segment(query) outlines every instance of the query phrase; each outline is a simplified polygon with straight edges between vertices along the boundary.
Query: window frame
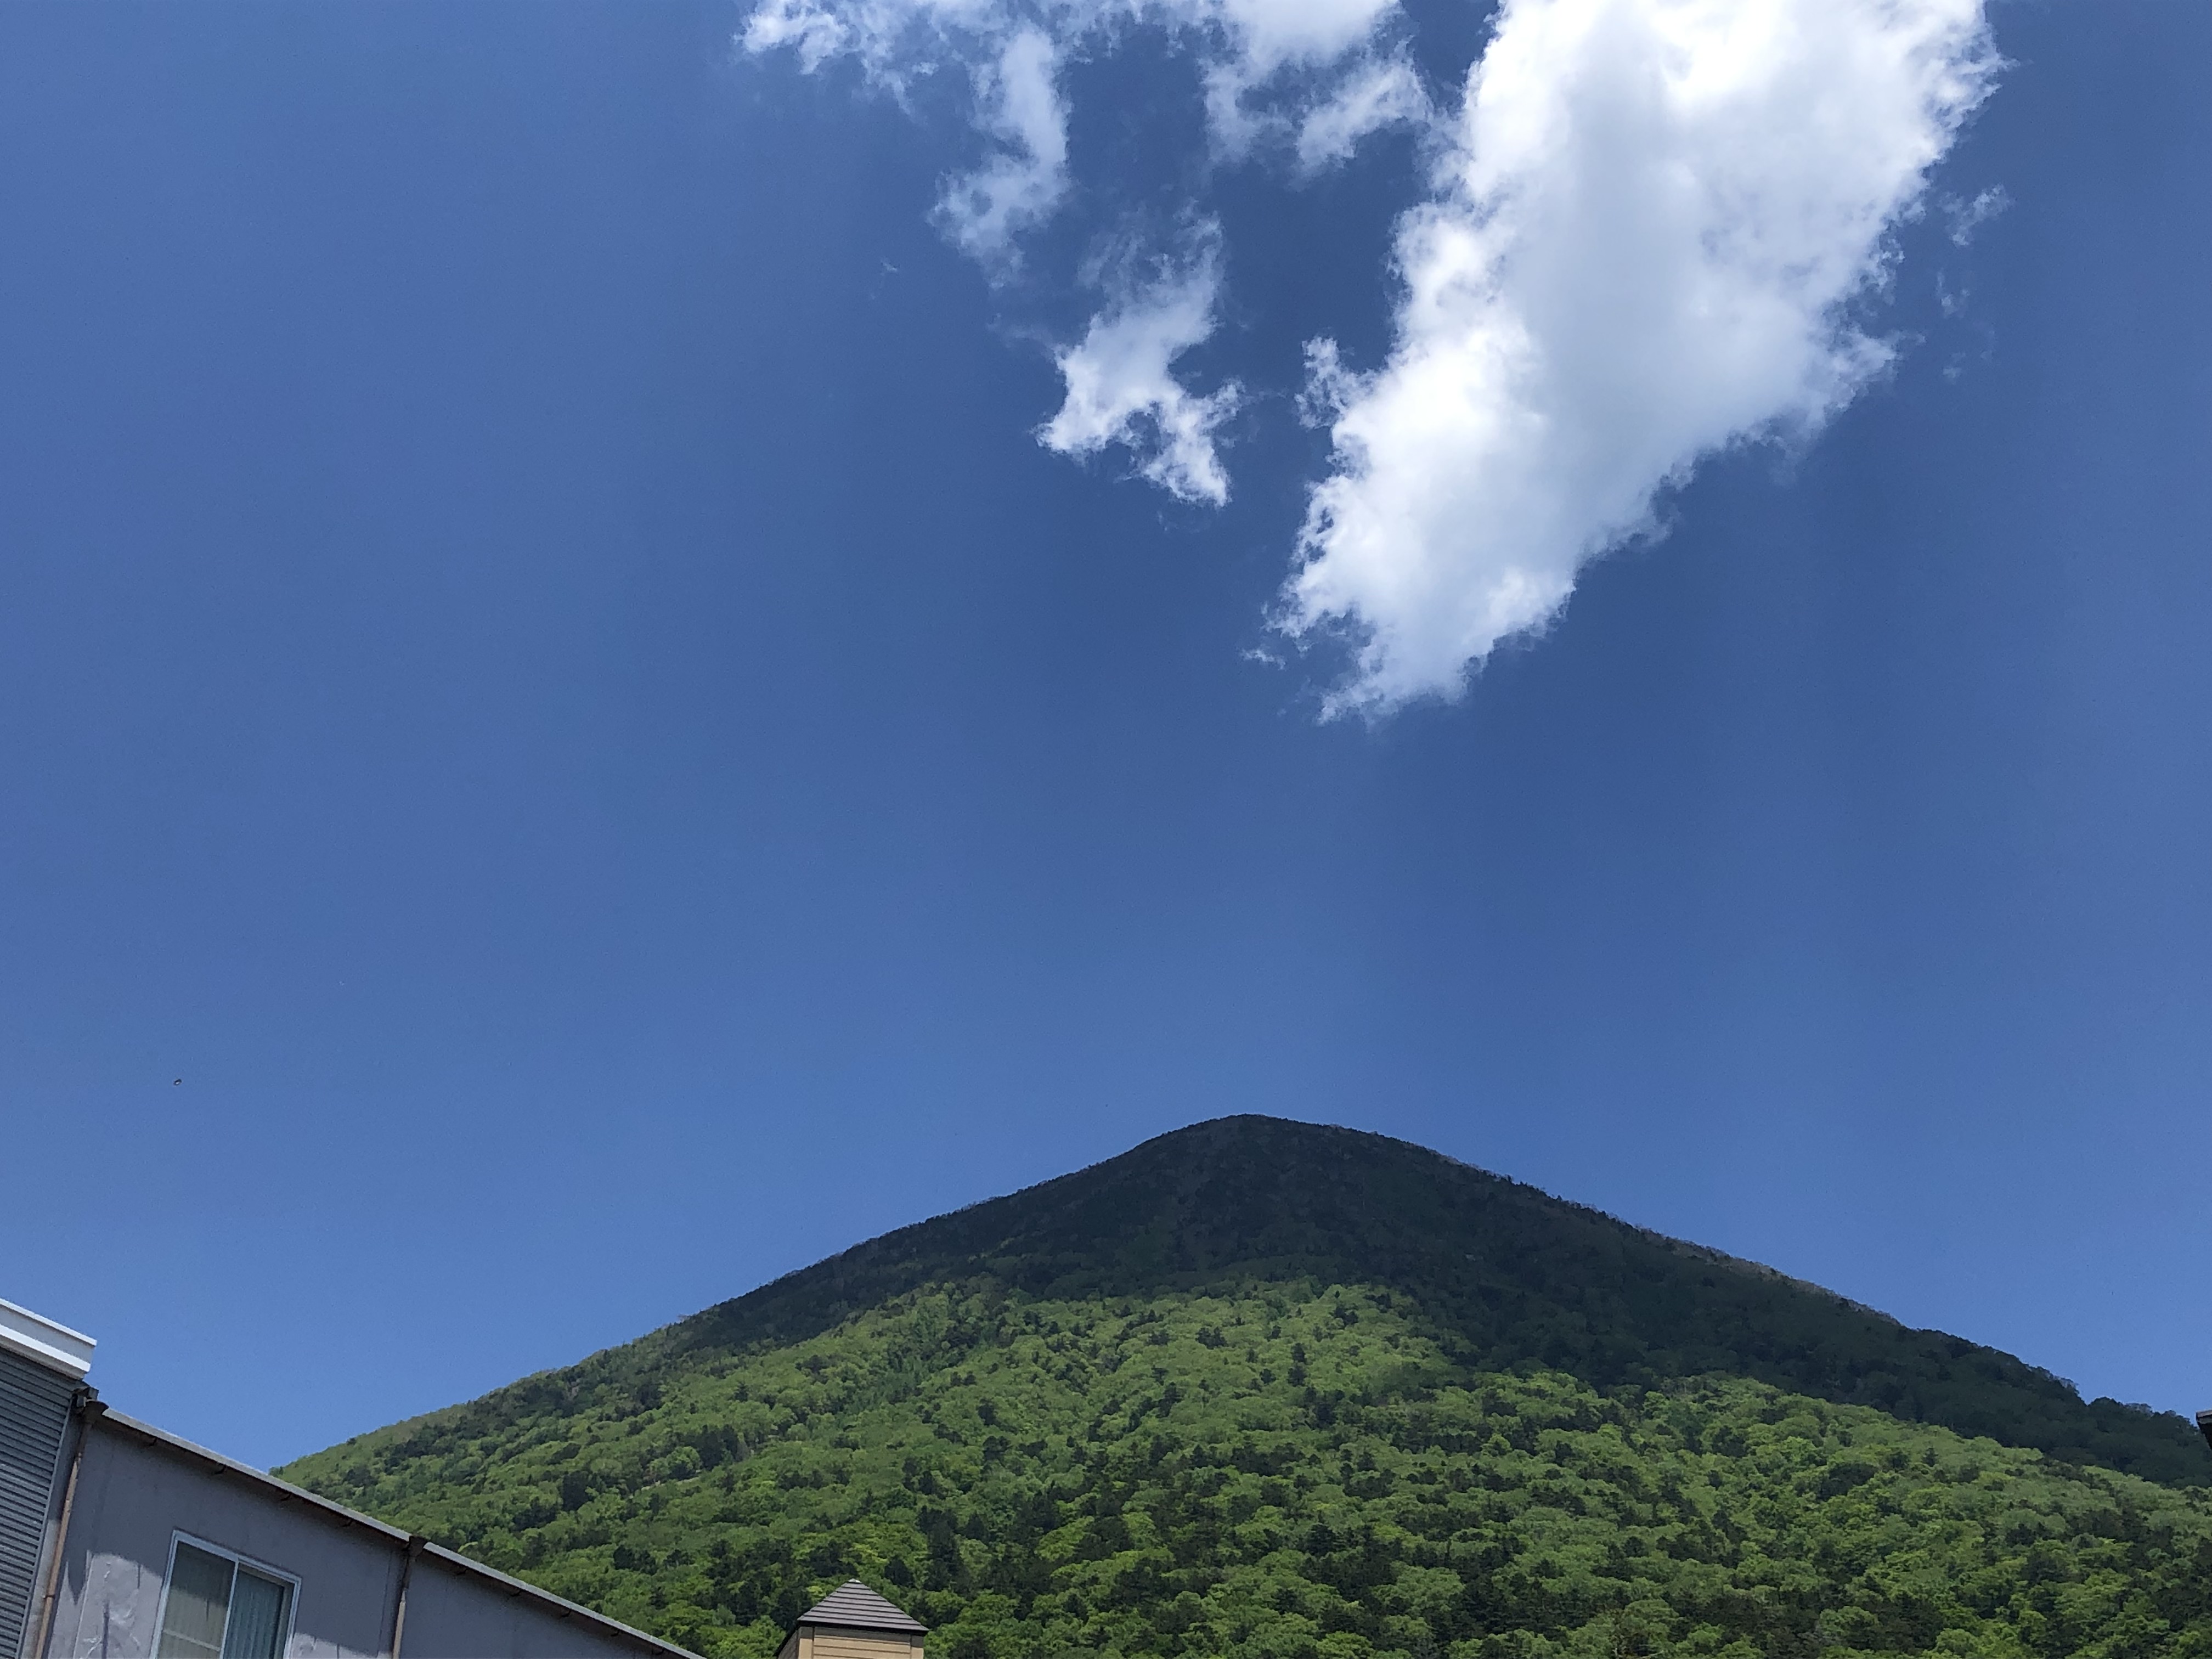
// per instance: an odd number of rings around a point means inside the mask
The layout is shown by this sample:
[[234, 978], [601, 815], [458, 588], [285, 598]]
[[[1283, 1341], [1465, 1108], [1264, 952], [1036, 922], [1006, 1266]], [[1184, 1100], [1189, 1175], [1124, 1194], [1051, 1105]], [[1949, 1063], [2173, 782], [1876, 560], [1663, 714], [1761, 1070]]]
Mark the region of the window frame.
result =
[[[158, 1656], [166, 1625], [167, 1604], [175, 1574], [178, 1547], [181, 1543], [229, 1560], [234, 1568], [232, 1591], [234, 1596], [236, 1571], [241, 1567], [289, 1587], [283, 1619], [276, 1649], [277, 1659], [287, 1659], [296, 1623], [297, 1605], [301, 1582], [298, 1576], [236, 1550], [179, 1528], [173, 1530], [154, 1627], [151, 1653]], [[227, 1638], [232, 1604], [226, 1602], [224, 1634]]]

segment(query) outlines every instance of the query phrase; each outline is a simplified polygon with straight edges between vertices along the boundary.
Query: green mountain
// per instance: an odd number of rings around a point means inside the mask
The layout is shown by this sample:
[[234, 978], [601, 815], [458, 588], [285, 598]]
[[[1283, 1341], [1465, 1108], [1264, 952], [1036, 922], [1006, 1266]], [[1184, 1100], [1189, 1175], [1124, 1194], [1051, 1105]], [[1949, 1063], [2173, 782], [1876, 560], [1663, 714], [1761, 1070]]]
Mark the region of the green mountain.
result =
[[1765, 1268], [1656, 1235], [1399, 1141], [1249, 1116], [1181, 1130], [1088, 1170], [888, 1235], [621, 1348], [303, 1459], [280, 1473], [711, 1655], [767, 1655], [801, 1606], [848, 1575], [872, 1581], [933, 1624], [945, 1659], [1202, 1652], [1274, 1659], [1654, 1654], [2212, 1655], [2212, 1460], [2184, 1419], [2098, 1400], [2008, 1355], [1894, 1321]]

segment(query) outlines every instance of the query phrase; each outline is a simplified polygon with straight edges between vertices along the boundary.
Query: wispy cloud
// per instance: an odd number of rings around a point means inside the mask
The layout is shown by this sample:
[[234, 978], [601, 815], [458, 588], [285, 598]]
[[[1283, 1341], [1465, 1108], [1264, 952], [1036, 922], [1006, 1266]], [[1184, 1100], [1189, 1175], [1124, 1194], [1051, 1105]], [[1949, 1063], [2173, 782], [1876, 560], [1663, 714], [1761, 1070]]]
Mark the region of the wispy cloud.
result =
[[1979, 227], [2003, 213], [2012, 204], [2009, 194], [2001, 185], [1984, 189], [1970, 200], [1947, 199], [1942, 205], [1949, 225], [1949, 237], [1954, 246], [1963, 248], [1970, 245]]
[[983, 129], [998, 143], [997, 152], [982, 167], [951, 183], [940, 204], [939, 214], [957, 246], [988, 264], [1010, 261], [1018, 234], [1048, 216], [1066, 187], [1066, 112], [1055, 83], [1060, 50], [1042, 27], [1018, 27], [1006, 38], [995, 59], [976, 69], [975, 76]]
[[1738, 442], [1814, 431], [1890, 362], [1891, 348], [1850, 320], [1850, 306], [1884, 275], [1891, 228], [1919, 198], [1929, 171], [1989, 86], [1994, 65], [1975, 0], [1505, 0], [1487, 52], [1471, 74], [1456, 143], [1432, 198], [1400, 225], [1395, 346], [1378, 371], [1351, 377], [1323, 350], [1317, 398], [1333, 409], [1334, 471], [1315, 489], [1279, 624], [1291, 636], [1347, 635], [1357, 659], [1330, 709], [1384, 711], [1418, 696], [1452, 694], [1500, 640], [1552, 618], [1589, 559], [1656, 529], [1656, 497], [1705, 456]]
[[[1212, 147], [1218, 158], [1237, 159], [1272, 146], [1310, 172], [1346, 157], [1366, 134], [1430, 113], [1415, 76], [1387, 41], [1398, 0], [758, 0], [738, 39], [750, 53], [790, 51], [810, 72], [836, 58], [854, 59], [872, 83], [903, 99], [921, 77], [949, 70], [964, 74], [974, 90], [974, 126], [988, 149], [982, 164], [949, 179], [934, 215], [948, 238], [996, 276], [1018, 266], [1023, 237], [1051, 217], [1070, 189], [1069, 112], [1060, 76], [1072, 54], [1110, 47], [1120, 31], [1152, 25], [1200, 64]], [[1205, 396], [1187, 392], [1170, 373], [1174, 360], [1210, 334], [1220, 270], [1218, 229], [1209, 221], [1202, 247], [1158, 259], [1149, 276], [1115, 283], [1079, 343], [1054, 354], [1067, 387], [1063, 405], [1037, 434], [1053, 450], [1079, 458], [1119, 444], [1137, 456], [1139, 474], [1187, 501], [1222, 504], [1230, 492], [1214, 433], [1242, 398], [1233, 383]]]
[[1345, 77], [1325, 100], [1306, 110], [1297, 125], [1295, 149], [1300, 169], [1310, 173], [1349, 157], [1363, 137], [1396, 125], [1425, 125], [1434, 118], [1430, 101], [1410, 64], [1400, 57], [1363, 64]]
[[[1340, 98], [1346, 81], [1357, 81], [1370, 70], [1369, 56], [1401, 15], [1395, 0], [1170, 0], [1169, 10], [1193, 38], [1206, 40], [1205, 79], [1209, 129], [1216, 149], [1225, 156], [1241, 158], [1267, 139], [1297, 138], [1310, 117]], [[1364, 131], [1388, 124], [1378, 120]]]
[[[1401, 15], [1396, 0], [758, 0], [738, 38], [750, 52], [791, 50], [810, 72], [836, 57], [854, 58], [876, 83], [902, 93], [919, 76], [951, 65], [968, 69], [979, 83], [978, 124], [988, 137], [1039, 155], [1044, 105], [1030, 72], [1134, 26], [1164, 29], [1200, 67], [1214, 143], [1225, 155], [1242, 155], [1260, 135], [1296, 135], [1307, 112], [1339, 96], [1343, 74], [1361, 72]], [[1008, 46], [1022, 37], [1034, 37], [1018, 64], [1007, 58]]]
[[1229, 481], [1215, 448], [1214, 430], [1240, 405], [1241, 390], [1233, 380], [1205, 397], [1192, 394], [1170, 373], [1174, 360], [1212, 335], [1220, 276], [1218, 228], [1209, 224], [1200, 234], [1194, 251], [1182, 258], [1163, 258], [1134, 277], [1126, 273], [1110, 281], [1110, 303], [1092, 319], [1080, 343], [1055, 354], [1066, 390], [1061, 408], [1038, 432], [1039, 441], [1058, 453], [1081, 458], [1117, 444], [1132, 451], [1144, 476], [1182, 500], [1220, 506], [1229, 498]]
[[[921, 77], [948, 70], [964, 74], [974, 90], [974, 126], [988, 149], [981, 164], [948, 180], [934, 216], [949, 239], [997, 276], [1019, 264], [1022, 238], [1054, 214], [1070, 189], [1069, 111], [1060, 76], [1072, 54], [1110, 47], [1118, 32], [1149, 24], [1199, 62], [1213, 151], [1228, 160], [1273, 147], [1309, 173], [1345, 158], [1368, 133], [1431, 115], [1416, 76], [1387, 40], [1400, 14], [1394, 0], [759, 0], [739, 37], [749, 52], [793, 52], [808, 71], [837, 58], [854, 59], [873, 83], [903, 99]], [[1067, 387], [1062, 408], [1038, 433], [1050, 448], [1079, 458], [1118, 444], [1138, 456], [1139, 474], [1188, 501], [1223, 503], [1230, 487], [1215, 445], [1215, 429], [1241, 401], [1233, 384], [1200, 397], [1175, 381], [1170, 365], [1211, 331], [1220, 267], [1218, 226], [1206, 231], [1200, 251], [1164, 257], [1147, 278], [1115, 283], [1079, 344], [1055, 354]]]

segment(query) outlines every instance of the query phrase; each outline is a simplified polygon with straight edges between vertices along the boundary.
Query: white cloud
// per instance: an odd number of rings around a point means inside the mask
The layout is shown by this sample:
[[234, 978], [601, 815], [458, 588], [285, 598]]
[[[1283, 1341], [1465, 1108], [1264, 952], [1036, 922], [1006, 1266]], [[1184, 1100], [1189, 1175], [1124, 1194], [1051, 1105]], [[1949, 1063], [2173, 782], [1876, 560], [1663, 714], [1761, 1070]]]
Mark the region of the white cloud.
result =
[[811, 74], [835, 57], [854, 57], [872, 82], [902, 95], [916, 76], [928, 73], [948, 61], [976, 62], [995, 55], [996, 43], [1019, 27], [1022, 21], [1005, 0], [757, 0], [738, 38], [743, 47], [757, 55], [787, 47], [797, 54], [804, 69]]
[[1327, 100], [1308, 110], [1297, 127], [1296, 151], [1300, 169], [1310, 173], [1350, 157], [1360, 138], [1394, 125], [1425, 124], [1433, 118], [1429, 100], [1411, 66], [1401, 58], [1363, 64], [1340, 83]]
[[[1399, 0], [757, 0], [738, 39], [750, 53], [791, 51], [808, 72], [836, 58], [854, 59], [870, 82], [903, 100], [921, 78], [947, 69], [965, 73], [975, 91], [974, 125], [988, 147], [981, 164], [948, 180], [934, 216], [950, 240], [997, 275], [1018, 265], [1022, 237], [1048, 220], [1069, 194], [1069, 112], [1059, 78], [1072, 55], [1111, 49], [1130, 26], [1152, 26], [1199, 64], [1213, 151], [1234, 160], [1266, 140], [1292, 150], [1306, 172], [1347, 156], [1363, 136], [1395, 123], [1428, 118], [1427, 103], [1408, 65], [1386, 51]], [[1203, 398], [1185, 392], [1169, 374], [1169, 363], [1209, 332], [1218, 262], [1211, 250], [1135, 293], [1126, 294], [1093, 320], [1082, 344], [1059, 355], [1067, 399], [1039, 435], [1058, 452], [1081, 456], [1119, 442], [1139, 455], [1139, 473], [1185, 500], [1224, 502], [1229, 489], [1212, 433], [1240, 400], [1233, 385]]]
[[1332, 63], [1370, 40], [1379, 25], [1395, 10], [1395, 0], [1182, 0], [1182, 9], [1192, 23], [1203, 23], [1218, 18], [1236, 41], [1235, 56], [1257, 80], [1290, 64], [1320, 65]]
[[[1399, 14], [1396, 0], [1164, 0], [1164, 14], [1179, 27], [1214, 42], [1205, 76], [1208, 125], [1217, 149], [1230, 158], [1244, 156], [1262, 137], [1301, 134], [1305, 125], [1339, 95], [1322, 72], [1349, 61], [1356, 63], [1376, 44]], [[1255, 114], [1249, 101], [1274, 83], [1283, 91], [1273, 108]]]
[[[1395, 0], [758, 0], [738, 39], [753, 54], [790, 49], [810, 73], [834, 58], [853, 57], [874, 83], [902, 95], [917, 78], [950, 65], [965, 69], [977, 86], [977, 127], [1000, 151], [978, 171], [956, 181], [940, 210], [955, 237], [989, 258], [1002, 254], [1008, 234], [1048, 214], [1065, 183], [1066, 112], [1053, 81], [1058, 65], [1074, 51], [1111, 40], [1129, 25], [1155, 25], [1199, 62], [1214, 144], [1225, 155], [1242, 155], [1263, 135], [1297, 138], [1317, 116], [1320, 144], [1348, 146], [1364, 132], [1407, 116], [1411, 74], [1395, 60], [1370, 61], [1401, 14]], [[1332, 72], [1351, 64], [1355, 73], [1343, 87], [1332, 84]], [[1256, 115], [1247, 100], [1263, 95], [1270, 106]]]
[[1042, 28], [1024, 26], [1007, 36], [994, 61], [976, 72], [978, 100], [986, 111], [984, 129], [1004, 147], [984, 167], [951, 184], [939, 206], [939, 216], [957, 246], [988, 264], [1010, 260], [1017, 234], [1048, 215], [1066, 189], [1067, 147], [1065, 108], [1057, 88], [1058, 49]]
[[[995, 271], [1015, 264], [1024, 239], [1074, 195], [1066, 66], [1114, 50], [1133, 27], [1156, 30], [1199, 71], [1214, 160], [1254, 158], [1310, 173], [1346, 158], [1365, 136], [1397, 124], [1423, 127], [1436, 167], [1429, 199], [1397, 226], [1395, 343], [1379, 368], [1357, 374], [1317, 342], [1300, 413], [1332, 432], [1331, 472], [1315, 487], [1275, 625], [1292, 639], [1343, 638], [1357, 659], [1328, 708], [1381, 712], [1421, 696], [1453, 696], [1499, 641], [1554, 617], [1589, 559], [1659, 529], [1656, 502], [1705, 457], [1736, 444], [1809, 435], [1887, 367], [1892, 349], [1851, 315], [1882, 288], [1895, 258], [1893, 227], [1920, 209], [1928, 174], [1995, 76], [1979, 0], [1504, 0], [1458, 109], [1439, 115], [1410, 65], [1400, 0], [758, 0], [741, 37], [750, 52], [791, 51], [808, 70], [843, 57], [897, 97], [939, 70], [968, 78], [982, 161], [948, 182], [936, 216], [949, 239]], [[1114, 291], [1079, 343], [1056, 353], [1066, 396], [1038, 438], [1071, 457], [1126, 446], [1142, 475], [1190, 501], [1227, 500], [1218, 428], [1242, 399], [1236, 384], [1196, 395], [1171, 371], [1212, 329], [1221, 270], [1218, 230], [1203, 247]], [[2006, 204], [1995, 189], [1942, 208], [1960, 242]]]
[[1218, 282], [1218, 234], [1210, 227], [1197, 252], [1180, 262], [1162, 261], [1145, 279], [1125, 283], [1108, 307], [1091, 319], [1082, 342], [1055, 355], [1066, 388], [1062, 407], [1037, 433], [1040, 442], [1060, 453], [1082, 458], [1118, 443], [1137, 456], [1140, 474], [1185, 501], [1220, 505], [1228, 500], [1229, 483], [1214, 447], [1214, 429], [1240, 405], [1241, 389], [1232, 381], [1207, 396], [1194, 396], [1176, 381], [1170, 372], [1174, 360], [1212, 333]]
[[1324, 349], [1314, 398], [1333, 409], [1334, 473], [1315, 489], [1279, 625], [1295, 637], [1342, 630], [1357, 646], [1356, 668], [1328, 707], [1380, 712], [1425, 695], [1451, 696], [1500, 640], [1552, 618], [1587, 560], [1656, 529], [1655, 498], [1705, 456], [1737, 442], [1814, 430], [1886, 366], [1890, 352], [1844, 313], [1886, 272], [1890, 227], [1918, 200], [1927, 175], [1994, 72], [1977, 0], [1505, 0], [1490, 46], [1471, 75], [1457, 140], [1431, 200], [1401, 222], [1396, 256], [1403, 284], [1389, 359], [1370, 377], [1349, 377]]

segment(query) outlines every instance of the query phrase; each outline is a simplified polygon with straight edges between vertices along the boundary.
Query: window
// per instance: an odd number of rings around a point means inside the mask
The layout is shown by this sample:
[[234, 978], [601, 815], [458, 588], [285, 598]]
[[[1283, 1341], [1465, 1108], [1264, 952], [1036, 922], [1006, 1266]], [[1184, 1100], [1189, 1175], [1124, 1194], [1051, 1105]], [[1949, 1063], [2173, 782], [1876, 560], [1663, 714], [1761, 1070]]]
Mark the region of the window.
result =
[[229, 1553], [179, 1536], [175, 1540], [165, 1595], [155, 1659], [280, 1659], [288, 1636], [296, 1581], [243, 1561]]

